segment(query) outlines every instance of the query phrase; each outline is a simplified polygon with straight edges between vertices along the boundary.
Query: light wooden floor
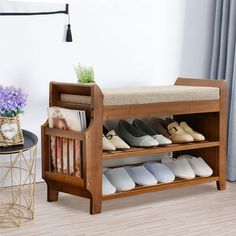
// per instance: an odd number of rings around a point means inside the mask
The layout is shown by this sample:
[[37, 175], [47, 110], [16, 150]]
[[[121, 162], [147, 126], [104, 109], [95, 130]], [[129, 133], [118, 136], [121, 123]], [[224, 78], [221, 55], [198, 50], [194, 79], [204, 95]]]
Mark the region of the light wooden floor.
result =
[[81, 198], [65, 194], [60, 194], [58, 202], [50, 203], [46, 202], [46, 185], [43, 183], [36, 185], [35, 219], [18, 228], [0, 228], [0, 236], [40, 236], [44, 235], [53, 236], [101, 236], [105, 235], [138, 236], [150, 235], [159, 236], [199, 236], [197, 235], [206, 236], [210, 235], [219, 236], [236, 236], [236, 183], [228, 183], [226, 191], [217, 191], [214, 184], [203, 185], [186, 188], [146, 194], [138, 196], [104, 202], [102, 214], [93, 216], [88, 214], [89, 208], [89, 201]]

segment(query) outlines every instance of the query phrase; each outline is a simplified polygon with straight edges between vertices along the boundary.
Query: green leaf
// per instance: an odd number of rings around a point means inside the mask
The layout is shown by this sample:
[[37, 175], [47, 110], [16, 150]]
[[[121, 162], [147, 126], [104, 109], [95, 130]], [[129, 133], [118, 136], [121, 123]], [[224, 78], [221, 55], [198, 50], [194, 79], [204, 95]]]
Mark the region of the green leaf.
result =
[[85, 83], [95, 83], [94, 76], [94, 71], [93, 67], [89, 66], [90, 67], [86, 66], [83, 66], [79, 64], [78, 66], [74, 66], [74, 69], [76, 73], [78, 80], [78, 82]]

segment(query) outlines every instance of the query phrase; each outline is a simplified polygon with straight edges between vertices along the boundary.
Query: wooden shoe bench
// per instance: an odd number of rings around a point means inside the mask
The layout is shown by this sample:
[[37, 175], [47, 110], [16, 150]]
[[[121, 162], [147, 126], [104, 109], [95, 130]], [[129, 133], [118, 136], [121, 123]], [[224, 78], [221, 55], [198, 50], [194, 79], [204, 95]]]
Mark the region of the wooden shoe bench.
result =
[[[50, 202], [57, 201], [59, 192], [63, 192], [79, 196], [90, 199], [90, 214], [101, 213], [102, 201], [117, 198], [157, 191], [212, 182], [216, 182], [218, 191], [226, 188], [226, 132], [227, 128], [226, 103], [226, 82], [209, 80], [196, 79], [178, 78], [175, 83], [175, 86], [170, 86], [170, 92], [174, 87], [174, 90], [182, 87], [183, 91], [181, 96], [181, 90], [175, 101], [170, 101], [169, 95], [165, 94], [165, 90], [160, 93], [161, 100], [158, 102], [152, 102], [160, 95], [151, 96], [151, 101], [147, 100], [145, 104], [141, 102], [145, 100], [145, 94], [137, 94], [139, 100], [137, 103], [125, 104], [120, 104], [127, 94], [119, 97], [115, 90], [109, 90], [105, 96], [96, 84], [77, 84], [50, 82], [50, 106], [56, 106], [71, 109], [75, 109], [85, 110], [87, 121], [89, 125], [85, 132], [78, 132], [48, 128], [48, 121], [41, 127], [42, 141], [42, 146], [43, 178], [47, 184], [47, 200]], [[172, 152], [174, 157], [186, 153], [196, 156], [201, 156], [210, 165], [213, 170], [213, 175], [205, 178], [199, 177], [189, 180], [178, 179], [172, 183], [164, 184], [158, 184], [154, 186], [138, 186], [133, 190], [102, 196], [102, 175], [103, 161], [121, 158], [126, 158], [134, 156], [144, 156], [163, 153]], [[173, 144], [166, 146], [151, 148], [132, 148], [127, 151], [102, 152], [102, 127], [104, 121], [109, 120], [162, 116], [173, 116], [176, 121], [187, 121], [189, 125], [197, 131], [201, 133], [206, 137], [206, 141], [178, 144]], [[78, 177], [74, 174], [71, 175], [57, 171], [52, 163], [51, 146], [51, 137], [58, 137], [80, 141], [80, 145], [81, 163], [80, 167], [81, 177]], [[214, 92], [213, 97], [207, 97], [209, 93], [204, 93], [204, 88], [211, 88]], [[196, 89], [192, 91], [202, 92], [202, 96], [194, 92], [186, 95], [185, 88]], [[136, 100], [132, 98], [132, 102]]]

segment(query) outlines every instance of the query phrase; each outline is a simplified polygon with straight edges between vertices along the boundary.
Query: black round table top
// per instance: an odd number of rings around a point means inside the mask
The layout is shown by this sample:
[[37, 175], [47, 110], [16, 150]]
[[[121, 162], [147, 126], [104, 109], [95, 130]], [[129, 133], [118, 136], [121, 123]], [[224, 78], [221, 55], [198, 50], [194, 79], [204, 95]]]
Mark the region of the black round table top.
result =
[[36, 135], [31, 132], [26, 130], [22, 130], [23, 132], [24, 140], [24, 144], [20, 145], [16, 145], [7, 147], [0, 147], [0, 155], [7, 154], [11, 154], [16, 153], [20, 151], [26, 151], [37, 144], [38, 143], [38, 139]]

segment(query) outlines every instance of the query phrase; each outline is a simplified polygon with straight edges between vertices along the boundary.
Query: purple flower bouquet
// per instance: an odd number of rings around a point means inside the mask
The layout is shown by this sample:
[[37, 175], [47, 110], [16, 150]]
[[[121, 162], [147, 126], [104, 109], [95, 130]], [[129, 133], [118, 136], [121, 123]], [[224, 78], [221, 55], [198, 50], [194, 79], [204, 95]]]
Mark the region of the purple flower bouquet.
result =
[[0, 86], [0, 147], [3, 146], [9, 146], [23, 144], [24, 140], [22, 130], [20, 124], [19, 116], [18, 114], [23, 112], [23, 108], [25, 107], [26, 103], [27, 96], [21, 89], [17, 89], [13, 87], [5, 87]]
[[18, 113], [22, 113], [24, 108], [26, 104], [27, 95], [20, 89], [17, 89], [13, 87], [5, 87], [0, 86], [0, 116], [5, 117], [13, 117], [17, 115]]

